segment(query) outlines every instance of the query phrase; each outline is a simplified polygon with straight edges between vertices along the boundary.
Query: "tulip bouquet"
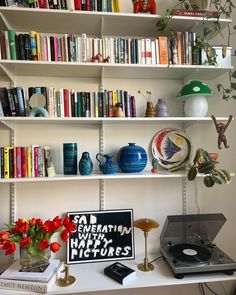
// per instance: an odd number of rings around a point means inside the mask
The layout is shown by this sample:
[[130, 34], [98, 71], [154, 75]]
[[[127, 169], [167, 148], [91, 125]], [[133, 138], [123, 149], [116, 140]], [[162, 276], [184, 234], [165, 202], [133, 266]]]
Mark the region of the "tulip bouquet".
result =
[[9, 255], [15, 252], [16, 248], [16, 244], [19, 244], [20, 248], [27, 249], [33, 255], [42, 252], [46, 249], [48, 249], [55, 253], [60, 249], [61, 245], [56, 242], [50, 242], [50, 240], [55, 233], [61, 231], [60, 237], [63, 242], [67, 242], [70, 234], [75, 231], [76, 225], [66, 216], [63, 221], [58, 215], [52, 220], [47, 220], [44, 222], [39, 218], [33, 218], [29, 220], [25, 219], [19, 219], [12, 225], [6, 224], [7, 230], [0, 232], [0, 249], [5, 250], [5, 255]]

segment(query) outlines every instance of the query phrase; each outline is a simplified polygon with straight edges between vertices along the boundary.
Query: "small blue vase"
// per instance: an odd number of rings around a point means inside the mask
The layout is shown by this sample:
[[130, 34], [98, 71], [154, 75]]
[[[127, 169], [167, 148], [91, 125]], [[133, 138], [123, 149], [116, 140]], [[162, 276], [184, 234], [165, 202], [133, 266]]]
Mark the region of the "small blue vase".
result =
[[84, 152], [83, 151], [82, 156], [79, 162], [79, 171], [81, 175], [90, 175], [92, 173], [93, 169], [93, 164], [88, 152]]
[[130, 173], [141, 172], [145, 167], [147, 163], [147, 154], [144, 148], [140, 146], [134, 144], [136, 143], [129, 143], [129, 145], [121, 148], [118, 154], [118, 163], [120, 168], [123, 172]]
[[117, 172], [118, 166], [117, 164], [112, 161], [112, 155], [108, 154], [106, 154], [98, 153], [96, 156], [97, 161], [100, 163], [99, 166], [100, 171], [105, 174], [113, 174]]

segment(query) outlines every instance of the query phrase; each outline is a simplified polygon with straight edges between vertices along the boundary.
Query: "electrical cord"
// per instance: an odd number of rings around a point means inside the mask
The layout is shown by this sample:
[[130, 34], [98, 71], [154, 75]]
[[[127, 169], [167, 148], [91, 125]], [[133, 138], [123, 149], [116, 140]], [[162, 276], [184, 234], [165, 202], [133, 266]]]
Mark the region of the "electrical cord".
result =
[[161, 256], [160, 256], [149, 262], [150, 263], [152, 263], [164, 257], [163, 256], [162, 254]]
[[207, 283], [204, 283], [204, 284], [211, 293], [215, 295], [219, 295], [219, 294], [212, 290]]
[[206, 295], [204, 288], [202, 283], [199, 283], [199, 288], [200, 292], [202, 295]]

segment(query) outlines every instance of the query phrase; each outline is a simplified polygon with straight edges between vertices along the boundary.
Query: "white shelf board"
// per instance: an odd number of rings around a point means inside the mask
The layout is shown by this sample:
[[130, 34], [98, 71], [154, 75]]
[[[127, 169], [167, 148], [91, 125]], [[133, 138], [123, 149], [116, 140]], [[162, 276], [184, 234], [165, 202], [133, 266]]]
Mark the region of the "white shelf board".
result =
[[[55, 10], [45, 9], [16, 8], [12, 7], [1, 7], [0, 10], [2, 17], [6, 19], [9, 27], [13, 28], [17, 31], [27, 32], [28, 31], [35, 30], [40, 32], [71, 33], [76, 33], [80, 34], [85, 33], [89, 35], [101, 36], [102, 19], [104, 23], [102, 32], [104, 36], [137, 36], [141, 37], [145, 36], [156, 37], [157, 33], [156, 23], [162, 16], [158, 15], [123, 13], [94, 12], [82, 11]], [[174, 16], [170, 23], [170, 29], [174, 29], [176, 31], [193, 31], [199, 33], [202, 29], [202, 17], [192, 17]], [[231, 21], [230, 19], [220, 19], [221, 29], [224, 29]], [[211, 22], [216, 19], [210, 19], [207, 21]], [[64, 25], [62, 26], [58, 26], [59, 23]], [[6, 27], [1, 28], [6, 30]]]
[[[122, 285], [104, 274], [103, 272], [104, 268], [112, 264], [112, 261], [95, 263], [89, 263], [74, 265], [70, 265], [70, 274], [76, 277], [76, 281], [73, 285], [63, 288], [55, 284], [49, 290], [47, 294], [75, 294], [79, 293], [120, 290], [150, 287], [167, 286], [173, 286], [185, 284], [193, 284], [207, 282], [230, 281], [236, 279], [236, 274], [230, 275], [226, 275], [222, 273], [201, 274], [189, 275], [182, 279], [175, 279], [172, 272], [166, 262], [162, 260], [153, 263], [156, 268], [150, 272], [143, 272], [137, 269], [138, 264], [143, 261], [143, 257], [134, 260], [120, 261], [124, 264], [136, 270], [136, 276], [130, 284], [126, 285]], [[5, 290], [0, 290], [0, 294], [36, 294], [22, 291]]]
[[[91, 175], [81, 176], [83, 175], [59, 175], [59, 174], [53, 177], [41, 177], [27, 178], [29, 177], [23, 178], [18, 178], [0, 179], [0, 183], [17, 183], [36, 182], [40, 182], [71, 181], [75, 181], [90, 180], [88, 181], [97, 180], [112, 180], [123, 179], [121, 180], [128, 179], [153, 179], [162, 178], [160, 179], [167, 178], [183, 178], [187, 177], [187, 170], [182, 170], [175, 172], [170, 172], [167, 170], [159, 170], [159, 172], [155, 174], [151, 173], [150, 171], [146, 171], [138, 173], [120, 173], [110, 174], [94, 173]], [[202, 177], [205, 175], [198, 174], [197, 177]], [[231, 176], [234, 176], [234, 173], [230, 173]]]
[[[108, 125], [127, 124], [131, 124], [150, 125], [174, 123], [179, 124], [188, 124], [186, 125], [197, 123], [213, 123], [212, 118], [210, 117], [155, 117], [151, 118], [147, 117], [122, 118], [93, 118], [75, 117], [71, 118], [51, 117], [0, 117], [0, 123], [5, 124], [10, 126], [14, 126], [22, 124], [57, 124], [55, 125], [61, 124], [65, 125], [69, 124], [74, 125], [99, 125], [103, 124]], [[229, 117], [216, 117], [216, 121], [227, 121]]]
[[[234, 67], [203, 66], [205, 65], [171, 65], [173, 66], [165, 65], [121, 64], [97, 63], [59, 62], [31, 61], [9, 60], [0, 60], [0, 65], [13, 76], [47, 76], [91, 78], [105, 78], [148, 79], [176, 79], [181, 80], [187, 77], [206, 79], [208, 80], [213, 79], [225, 73]], [[3, 69], [1, 69], [0, 74], [5, 75]]]

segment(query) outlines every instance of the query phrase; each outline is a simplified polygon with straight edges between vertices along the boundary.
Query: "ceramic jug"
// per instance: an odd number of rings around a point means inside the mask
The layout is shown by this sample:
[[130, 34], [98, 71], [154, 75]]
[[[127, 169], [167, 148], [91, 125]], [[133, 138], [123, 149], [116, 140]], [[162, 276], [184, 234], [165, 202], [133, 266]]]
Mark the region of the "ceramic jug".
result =
[[79, 171], [81, 175], [89, 175], [91, 174], [93, 169], [93, 165], [92, 161], [88, 152], [84, 152], [83, 151], [82, 156], [79, 162]]
[[117, 164], [112, 161], [112, 155], [110, 154], [106, 154], [98, 153], [96, 156], [96, 158], [99, 163], [99, 169], [100, 169], [102, 173], [107, 174], [113, 174], [117, 172], [118, 166]]

